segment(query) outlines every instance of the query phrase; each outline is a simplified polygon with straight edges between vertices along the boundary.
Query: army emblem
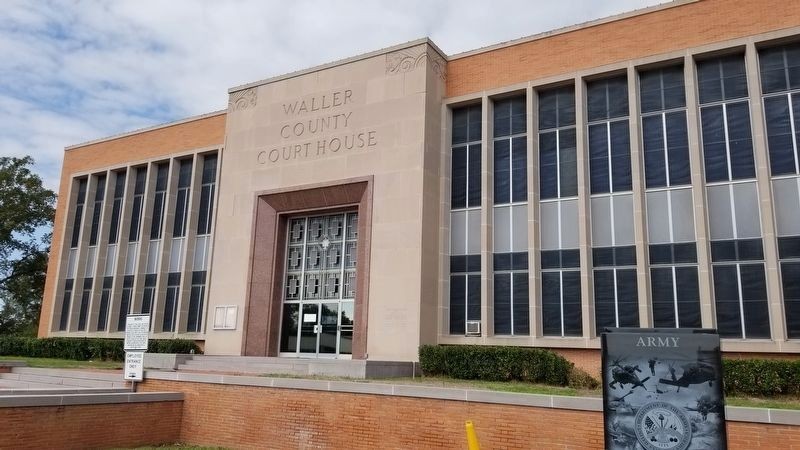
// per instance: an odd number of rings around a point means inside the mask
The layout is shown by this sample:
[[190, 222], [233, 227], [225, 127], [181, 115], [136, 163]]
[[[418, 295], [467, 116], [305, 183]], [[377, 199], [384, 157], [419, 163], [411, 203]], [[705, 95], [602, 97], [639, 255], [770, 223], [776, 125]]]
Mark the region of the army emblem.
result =
[[682, 410], [666, 402], [652, 402], [643, 406], [637, 413], [635, 417], [635, 431], [638, 442], [645, 450], [685, 450], [691, 442], [692, 432], [690, 421]]

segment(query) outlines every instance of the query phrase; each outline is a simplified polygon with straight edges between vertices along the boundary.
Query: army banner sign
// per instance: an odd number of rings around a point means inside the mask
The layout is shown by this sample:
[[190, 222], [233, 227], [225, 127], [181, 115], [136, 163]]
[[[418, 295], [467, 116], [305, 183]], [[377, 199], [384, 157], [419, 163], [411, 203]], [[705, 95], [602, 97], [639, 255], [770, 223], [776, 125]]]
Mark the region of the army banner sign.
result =
[[685, 329], [651, 329], [611, 328], [602, 334], [602, 368], [604, 407], [605, 449], [627, 450], [727, 449], [726, 439], [719, 335], [714, 330]]

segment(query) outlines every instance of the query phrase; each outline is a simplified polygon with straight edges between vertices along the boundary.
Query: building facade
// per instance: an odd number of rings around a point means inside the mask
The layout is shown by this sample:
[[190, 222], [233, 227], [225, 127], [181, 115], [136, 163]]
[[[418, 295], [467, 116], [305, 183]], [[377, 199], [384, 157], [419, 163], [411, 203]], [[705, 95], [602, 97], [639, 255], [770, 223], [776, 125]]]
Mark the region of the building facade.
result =
[[773, 0], [704, 0], [676, 2], [448, 57], [427, 39], [231, 89], [227, 110], [66, 148], [39, 335], [120, 337], [127, 313], [151, 313], [152, 337], [203, 340], [206, 353], [411, 361], [425, 343], [513, 345], [555, 348], [570, 357], [599, 348], [599, 333], [606, 327], [702, 327], [719, 329], [725, 352], [797, 354], [800, 347], [800, 4]]

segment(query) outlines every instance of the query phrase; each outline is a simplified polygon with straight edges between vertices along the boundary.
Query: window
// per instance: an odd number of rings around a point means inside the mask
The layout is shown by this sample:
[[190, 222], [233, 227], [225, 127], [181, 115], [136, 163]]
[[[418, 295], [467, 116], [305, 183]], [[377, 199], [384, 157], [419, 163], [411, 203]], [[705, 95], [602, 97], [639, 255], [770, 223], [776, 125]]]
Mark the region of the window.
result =
[[494, 160], [494, 234], [493, 238], [494, 246], [493, 264], [494, 278], [494, 333], [505, 335], [529, 335], [527, 207], [527, 149], [526, 126], [526, 103], [524, 95], [496, 101], [494, 107], [494, 138], [493, 142]]
[[116, 175], [112, 208], [110, 230], [108, 240], [108, 244], [117, 244], [119, 237], [119, 224], [122, 207], [122, 204], [125, 187], [125, 180], [126, 176], [125, 172], [118, 172]]
[[60, 317], [58, 331], [67, 331], [70, 310], [71, 300], [74, 282], [74, 279], [68, 279], [65, 281], [65, 285], [64, 292], [62, 302], [62, 307]]
[[152, 317], [154, 308], [157, 276], [156, 274], [146, 274], [145, 279], [141, 308], [139, 313], [146, 314], [150, 314], [151, 318], [150, 323], [152, 332], [153, 322], [154, 322]]
[[173, 237], [185, 237], [186, 229], [188, 218], [188, 211], [192, 169], [192, 159], [180, 160], [179, 171], [178, 188], [176, 196], [176, 202], [174, 223], [173, 230]]
[[450, 333], [460, 335], [466, 334], [466, 321], [481, 320], [480, 292], [480, 273], [481, 259], [480, 255], [481, 164], [482, 151], [481, 146], [481, 104], [454, 109], [452, 113], [451, 201], [450, 298]]
[[639, 73], [643, 148], [644, 152], [649, 250], [650, 272], [653, 324], [657, 327], [701, 327], [697, 264], [689, 156], [683, 66], [674, 66]]
[[636, 262], [635, 246], [631, 246], [621, 247], [593, 248], [592, 253], [594, 270], [593, 274], [594, 283], [595, 317], [596, 330], [599, 335], [605, 327], [639, 327], [639, 321]]
[[205, 292], [205, 287], [206, 271], [196, 271], [192, 273], [192, 282], [190, 294], [187, 328], [187, 332], [202, 332], [202, 322], [203, 304]]
[[93, 208], [89, 244], [91, 246], [96, 246], [97, 244], [101, 217], [104, 197], [106, 175], [101, 175], [97, 177], [97, 183]]
[[755, 181], [742, 183], [728, 183], [708, 187], [708, 209], [710, 229], [712, 267], [715, 295], [717, 327], [721, 336], [733, 338], [770, 338], [767, 295], [764, 269], [757, 187]]
[[746, 74], [743, 55], [735, 55], [698, 62], [697, 66], [703, 151], [706, 182], [715, 182], [754, 178], [755, 174]]
[[800, 73], [800, 44], [795, 44], [759, 50], [759, 58], [769, 156], [778, 240], [781, 280], [785, 314], [787, 335], [791, 339], [800, 338], [800, 175], [800, 157], [798, 153], [800, 144]]
[[91, 295], [93, 279], [87, 277], [84, 281], [83, 289], [79, 311], [77, 331], [86, 331], [87, 325], [88, 312], [91, 300]]
[[101, 297], [98, 315], [97, 328], [98, 331], [106, 331], [108, 319], [110, 298], [111, 298], [111, 293], [113, 282], [113, 277], [104, 277], [103, 282], [103, 286], [101, 292]]
[[217, 160], [217, 154], [208, 155], [203, 158], [203, 163], [202, 182], [200, 200], [200, 210], [197, 228], [197, 236], [210, 234], [213, 214], [213, 206], [215, 191], [216, 172]]
[[577, 166], [574, 85], [538, 91], [540, 208], [540, 224], [542, 311], [543, 336], [582, 336], [580, 265], [578, 245]]
[[621, 76], [587, 83], [588, 121], [588, 133], [590, 164], [590, 182], [592, 194], [631, 191], [630, 141], [628, 117], [627, 77]]
[[134, 276], [130, 275], [126, 275], [123, 279], [123, 286], [117, 326], [117, 331], [124, 331], [126, 326], [126, 316], [132, 312], [132, 304], [131, 300], [133, 297], [132, 293]]
[[180, 285], [181, 273], [169, 273], [163, 313], [162, 332], [175, 332], [176, 318], [180, 296]]
[[129, 232], [129, 242], [138, 242], [140, 234], [141, 218], [147, 171], [146, 167], [141, 167], [136, 169], [134, 192], [132, 209]]
[[168, 176], [169, 166], [168, 162], [157, 165], [157, 174], [154, 198], [153, 214], [152, 218], [150, 236], [150, 240], [160, 239], [162, 235], [164, 216], [164, 210]]

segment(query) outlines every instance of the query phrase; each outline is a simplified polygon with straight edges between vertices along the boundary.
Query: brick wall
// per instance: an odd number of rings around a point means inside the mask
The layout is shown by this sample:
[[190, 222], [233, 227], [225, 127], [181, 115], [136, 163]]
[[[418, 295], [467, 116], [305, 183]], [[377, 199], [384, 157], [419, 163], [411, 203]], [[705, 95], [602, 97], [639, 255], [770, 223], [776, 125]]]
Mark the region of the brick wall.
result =
[[587, 27], [453, 60], [447, 63], [447, 96], [451, 97], [572, 72], [624, 61], [796, 26], [800, 23], [800, 2], [781, 0], [703, 0], [696, 2]]
[[0, 449], [72, 449], [134, 447], [146, 445], [157, 445], [177, 442], [179, 438], [182, 412], [182, 402], [178, 401], [165, 402], [29, 407], [8, 407], [0, 408]]
[[[466, 449], [464, 421], [473, 420], [482, 449], [599, 449], [603, 447], [602, 414], [597, 412], [401, 397], [226, 385], [155, 380], [148, 380], [139, 387], [146, 391], [183, 391], [185, 405], [182, 422], [180, 440], [185, 443], [243, 448], [299, 449]], [[800, 448], [800, 427], [729, 422], [730, 449], [776, 448], [793, 449]]]
[[219, 114], [166, 127], [74, 148], [65, 151], [60, 183], [59, 194], [55, 215], [51, 249], [40, 317], [38, 334], [41, 338], [47, 336], [53, 309], [54, 291], [56, 287], [58, 263], [62, 246], [70, 181], [75, 173], [82, 172], [170, 155], [184, 151], [224, 144], [226, 114]]

